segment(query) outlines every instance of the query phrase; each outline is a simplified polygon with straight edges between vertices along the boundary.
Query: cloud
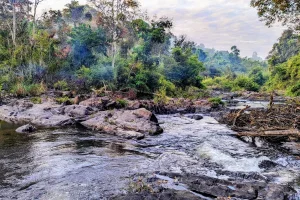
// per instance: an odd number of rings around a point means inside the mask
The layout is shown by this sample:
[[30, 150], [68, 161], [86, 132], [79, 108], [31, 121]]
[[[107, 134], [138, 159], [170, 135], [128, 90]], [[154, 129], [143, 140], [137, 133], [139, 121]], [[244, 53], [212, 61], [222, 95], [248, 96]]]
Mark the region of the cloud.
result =
[[[183, 34], [188, 36], [188, 38], [200, 44], [201, 43], [208, 47], [220, 50], [229, 50], [231, 46], [236, 45], [240, 48], [242, 56], [251, 56], [254, 51], [258, 52], [259, 56], [266, 57], [269, 51], [280, 36], [283, 30], [282, 26], [276, 26], [272, 28], [267, 27], [259, 20], [255, 9], [250, 7], [250, 0], [166, 0], [140, 0], [143, 10], [147, 10], [150, 16], [156, 15], [160, 17], [166, 16], [174, 20], [174, 25], [173, 32], [177, 35]], [[70, 0], [56, 0], [56, 2], [48, 0], [41, 5], [41, 9], [47, 9], [51, 8], [56, 9], [62, 8], [66, 4], [70, 2]], [[78, 0], [82, 3], [85, 3], [85, 0]]]

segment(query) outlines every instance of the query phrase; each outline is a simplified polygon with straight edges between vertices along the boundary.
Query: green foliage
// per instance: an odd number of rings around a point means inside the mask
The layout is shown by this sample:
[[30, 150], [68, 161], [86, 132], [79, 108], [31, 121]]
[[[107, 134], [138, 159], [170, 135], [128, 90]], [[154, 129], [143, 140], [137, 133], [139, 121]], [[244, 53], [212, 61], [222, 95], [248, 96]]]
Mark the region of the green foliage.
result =
[[155, 94], [154, 101], [157, 104], [167, 104], [169, 101], [169, 99], [167, 95], [166, 89], [165, 87], [161, 87]]
[[282, 34], [277, 43], [274, 44], [272, 49], [269, 54], [268, 58], [270, 67], [273, 69], [273, 67], [281, 63], [285, 62], [290, 58], [300, 53], [300, 40], [298, 35], [294, 34], [292, 30], [287, 30], [282, 33]]
[[210, 77], [214, 77], [224, 75], [229, 75], [235, 73], [237, 74], [242, 73], [249, 73], [253, 67], [260, 67], [264, 69], [268, 68], [267, 67], [267, 63], [256, 58], [256, 60], [255, 60], [251, 58], [242, 58], [238, 55], [240, 55], [240, 52], [235, 45], [232, 47], [232, 51], [231, 53], [227, 51], [217, 51], [213, 49], [205, 48], [203, 44], [202, 46], [197, 47], [196, 53], [198, 56], [198, 60], [203, 61], [204, 67], [205, 65], [206, 71], [202, 74]]
[[297, 55], [293, 57], [292, 57], [286, 62], [275, 66], [272, 72], [269, 80], [267, 84], [269, 89], [274, 90], [286, 90], [287, 88], [286, 94], [290, 96], [299, 96], [299, 90], [300, 70], [300, 54]]
[[296, 97], [300, 96], [300, 81], [298, 82], [294, 85], [289, 87], [287, 90], [287, 94], [290, 96]]
[[258, 10], [258, 14], [260, 18], [264, 21], [267, 26], [269, 26], [279, 21], [283, 23], [283, 25], [289, 25], [296, 29], [300, 30], [299, 19], [300, 21], [299, 12], [300, 2], [297, 0], [251, 0], [251, 6], [254, 7]]
[[208, 78], [203, 81], [203, 84], [207, 87], [213, 89], [227, 91], [259, 91], [260, 87], [253, 79], [247, 76], [243, 75], [240, 75], [235, 78], [230, 78], [225, 76], [212, 78]]
[[238, 76], [235, 80], [234, 82], [234, 86], [237, 87], [233, 89], [236, 90], [240, 90], [253, 91], [258, 92], [260, 87], [258, 87], [260, 86], [256, 83], [250, 78], [246, 76], [240, 75], [242, 76]]
[[234, 81], [225, 76], [221, 76], [223, 77], [207, 78], [203, 80], [203, 84], [207, 87], [211, 89], [227, 91], [232, 91], [234, 87]]
[[208, 100], [212, 105], [212, 107], [216, 107], [214, 108], [224, 105], [224, 103], [221, 98], [217, 97], [213, 97], [215, 98], [209, 98]]
[[93, 29], [89, 26], [85, 24], [82, 24], [78, 26], [73, 28], [71, 33], [69, 34], [70, 38], [71, 36], [70, 43], [72, 46], [73, 50], [71, 54], [72, 60], [71, 66], [76, 68], [77, 69], [82, 66], [90, 66], [96, 63], [97, 59], [96, 58], [95, 53], [99, 54], [103, 54], [106, 55], [107, 47], [106, 39], [106, 35], [103, 29], [99, 28], [95, 30]]
[[69, 90], [69, 88], [68, 83], [64, 80], [60, 80], [62, 81], [59, 81], [54, 84], [54, 88], [58, 90]]
[[128, 104], [128, 101], [124, 99], [117, 99], [116, 102], [121, 108], [125, 108]]
[[192, 86], [189, 87], [184, 90], [180, 89], [179, 89], [177, 93], [178, 98], [179, 97], [183, 97], [188, 99], [197, 100], [195, 99], [205, 98], [209, 96], [209, 92], [203, 89], [200, 89], [196, 87]]
[[44, 85], [43, 84], [43, 83], [39, 84], [32, 84], [28, 85], [25, 87], [26, 89], [27, 94], [30, 96], [38, 96], [44, 93], [45, 91], [46, 93], [46, 89]]
[[33, 103], [36, 104], [41, 104], [42, 103], [42, 99], [39, 97], [33, 97], [29, 100]]
[[47, 91], [46, 90], [45, 85], [43, 83], [37, 84], [27, 84], [23, 82], [19, 82], [12, 86], [12, 88], [11, 93], [17, 96], [17, 97], [34, 96], [38, 96], [42, 94]]
[[190, 49], [184, 50], [179, 47], [175, 47], [172, 51], [172, 58], [168, 58], [165, 60], [164, 67], [164, 72], [168, 80], [169, 80], [175, 84], [176, 86], [181, 87], [191, 86], [202, 87], [201, 83], [202, 79], [200, 76], [200, 72], [204, 70], [202, 63], [198, 60], [197, 56], [192, 54]]
[[70, 99], [69, 97], [59, 97], [54, 100], [59, 104], [63, 104], [66, 103], [73, 104], [73, 103]]
[[13, 86], [11, 92], [18, 97], [25, 97], [27, 95], [26, 88], [24, 84], [25, 83], [17, 83], [17, 84]]
[[261, 86], [265, 84], [268, 78], [264, 75], [264, 73], [263, 68], [259, 67], [255, 67], [254, 69], [253, 67], [249, 74], [249, 78], [250, 78], [257, 84]]

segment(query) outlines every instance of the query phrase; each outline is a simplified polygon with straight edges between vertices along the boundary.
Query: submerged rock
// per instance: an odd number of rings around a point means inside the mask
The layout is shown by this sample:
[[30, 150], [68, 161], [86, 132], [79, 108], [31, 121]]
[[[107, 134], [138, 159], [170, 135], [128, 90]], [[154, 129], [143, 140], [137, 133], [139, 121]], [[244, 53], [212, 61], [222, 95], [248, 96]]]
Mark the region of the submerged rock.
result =
[[162, 133], [162, 129], [158, 125], [156, 117], [149, 111], [143, 108], [136, 110], [123, 110], [103, 111], [96, 113], [93, 118], [80, 123], [84, 126], [91, 129], [101, 131], [108, 133], [128, 138], [135, 138], [139, 139], [146, 135], [156, 135]]
[[284, 149], [288, 151], [294, 155], [300, 155], [300, 143], [294, 142], [287, 142], [283, 144], [282, 147]]
[[259, 167], [263, 169], [271, 169], [276, 167], [277, 165], [278, 167], [278, 164], [272, 161], [268, 160], [264, 160], [260, 162]]
[[204, 200], [208, 198], [202, 198], [190, 192], [184, 191], [178, 191], [169, 189], [159, 193], [157, 193], [145, 192], [137, 194], [131, 193], [124, 195], [122, 195], [111, 198], [111, 200]]
[[22, 126], [17, 129], [16, 130], [17, 133], [32, 133], [32, 132], [36, 131], [36, 129], [33, 125], [29, 124]]
[[192, 115], [194, 116], [189, 116], [190, 119], [193, 119], [198, 121], [203, 119], [203, 116], [199, 115]]

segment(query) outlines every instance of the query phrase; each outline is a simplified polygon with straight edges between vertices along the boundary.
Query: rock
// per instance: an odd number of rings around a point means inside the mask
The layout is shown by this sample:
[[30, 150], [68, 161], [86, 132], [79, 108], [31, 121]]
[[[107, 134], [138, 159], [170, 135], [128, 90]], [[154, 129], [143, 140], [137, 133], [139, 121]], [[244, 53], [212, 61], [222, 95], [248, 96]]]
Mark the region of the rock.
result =
[[33, 107], [34, 105], [33, 103], [27, 100], [17, 100], [13, 101], [6, 106], [10, 106], [13, 107], [19, 111], [23, 111]]
[[260, 162], [259, 167], [259, 168], [266, 169], [270, 169], [275, 168], [278, 164], [272, 161], [268, 160], [264, 160]]
[[266, 183], [262, 182], [244, 182], [246, 183], [241, 182], [229, 181], [221, 179], [214, 178], [206, 176], [195, 176], [191, 174], [182, 178], [184, 183], [188, 185], [190, 190], [197, 192], [197, 193], [206, 194], [213, 197], [217, 198], [218, 197], [234, 197], [244, 199], [256, 199], [257, 195], [257, 190], [264, 187]]
[[168, 189], [159, 193], [143, 192], [137, 194], [135, 193], [131, 193], [114, 197], [110, 198], [113, 200], [204, 200], [208, 198], [202, 198], [190, 192], [186, 191], [179, 191]]
[[94, 107], [99, 109], [103, 109], [103, 105], [102, 100], [100, 97], [94, 97], [90, 98], [86, 100], [79, 103], [79, 105], [89, 107]]
[[69, 105], [71, 106], [67, 106], [63, 107], [63, 114], [64, 114], [71, 117], [76, 118], [85, 118], [89, 116], [90, 115], [94, 114], [97, 110], [87, 106], [77, 105]]
[[150, 120], [153, 114], [151, 114], [153, 113], [149, 111], [144, 108], [140, 108], [142, 109], [133, 110], [135, 111], [131, 112], [139, 118], [143, 118], [147, 120]]
[[138, 101], [129, 101], [127, 108], [127, 109], [131, 110], [135, 110], [141, 108], [141, 103]]
[[142, 133], [141, 133], [134, 131], [126, 131], [121, 129], [117, 129], [117, 133], [118, 133], [117, 135], [127, 139], [137, 139], [139, 140], [144, 138], [146, 136]]
[[256, 199], [273, 200], [278, 200], [293, 199], [288, 197], [291, 197], [297, 192], [293, 190], [288, 186], [270, 183], [263, 189], [258, 192], [258, 198]]
[[283, 144], [282, 147], [283, 149], [287, 150], [294, 155], [300, 155], [300, 143], [294, 142], [287, 142]]
[[[80, 123], [84, 126], [91, 129], [105, 132], [111, 134], [118, 135], [122, 137], [131, 138], [135, 138], [139, 139], [143, 137], [142, 133], [143, 134], [148, 135], [154, 135], [162, 133], [162, 129], [160, 128], [158, 124], [150, 120], [153, 118], [153, 114], [145, 109], [139, 109], [137, 110], [123, 110], [105, 111], [101, 111], [95, 114], [95, 117]], [[140, 132], [142, 134], [136, 134]]]
[[107, 110], [112, 109], [113, 109], [117, 107], [117, 103], [114, 101], [110, 101], [106, 104], [104, 104], [105, 109], [109, 109]]
[[36, 131], [36, 129], [33, 125], [29, 124], [22, 126], [17, 129], [16, 130], [17, 133], [32, 133], [32, 132]]
[[46, 114], [40, 116], [32, 121], [30, 122], [38, 126], [46, 128], [61, 127], [62, 127], [74, 124], [74, 120], [70, 117], [63, 115], [54, 115], [50, 113], [46, 113]]
[[198, 115], [192, 115], [194, 116], [189, 116], [190, 119], [193, 119], [198, 121], [204, 118], [202, 117], [204, 116]]
[[5, 105], [0, 107], [0, 120], [12, 123], [22, 124], [26, 123], [30, 123], [38, 126], [47, 128], [64, 126], [73, 124], [74, 120], [69, 116], [63, 115], [59, 112], [59, 105], [50, 103], [36, 104], [25, 103], [21, 100], [10, 105]]

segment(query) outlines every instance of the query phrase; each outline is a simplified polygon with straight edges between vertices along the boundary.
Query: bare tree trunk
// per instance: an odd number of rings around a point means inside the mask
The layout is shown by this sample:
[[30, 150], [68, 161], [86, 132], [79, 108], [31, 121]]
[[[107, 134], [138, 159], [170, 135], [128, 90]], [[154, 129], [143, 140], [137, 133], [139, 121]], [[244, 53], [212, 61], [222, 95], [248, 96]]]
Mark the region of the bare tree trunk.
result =
[[13, 6], [13, 33], [12, 37], [14, 46], [16, 46], [16, 8], [14, 3]]
[[32, 36], [34, 36], [36, 27], [36, 15], [37, 9], [38, 3], [37, 5], [37, 0], [35, 0], [34, 7], [33, 19], [33, 23]]
[[112, 35], [113, 39], [112, 48], [112, 66], [113, 70], [115, 68], [116, 54], [116, 30], [115, 15], [115, 0], [113, 0], [112, 3], [112, 10], [111, 8], [113, 23], [113, 28]]
[[114, 70], [115, 66], [116, 59], [117, 53], [117, 45], [116, 41], [114, 41], [112, 47], [113, 45], [112, 54], [113, 54], [112, 57], [112, 67]]

